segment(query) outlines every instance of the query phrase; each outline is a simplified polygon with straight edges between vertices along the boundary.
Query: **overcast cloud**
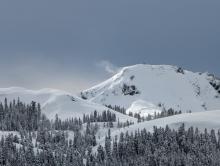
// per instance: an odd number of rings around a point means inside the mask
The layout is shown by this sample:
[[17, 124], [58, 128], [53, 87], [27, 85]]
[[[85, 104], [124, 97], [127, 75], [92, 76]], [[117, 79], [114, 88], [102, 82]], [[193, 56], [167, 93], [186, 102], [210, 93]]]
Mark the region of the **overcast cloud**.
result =
[[39, 0], [35, 1], [25, 0], [8, 0], [0, 2], [0, 87], [19, 86], [38, 89], [46, 87], [63, 89], [72, 92], [76, 92], [94, 85], [99, 82], [104, 80], [117, 71], [119, 67], [145, 62], [152, 64], [168, 64], [181, 66], [190, 70], [203, 72], [208, 71], [220, 76], [220, 69], [219, 65], [220, 57], [220, 0], [186, 0], [182, 1], [170, 0], [166, 1], [162, 0], [113, 0], [109, 1], [97, 0], [62, 0]]

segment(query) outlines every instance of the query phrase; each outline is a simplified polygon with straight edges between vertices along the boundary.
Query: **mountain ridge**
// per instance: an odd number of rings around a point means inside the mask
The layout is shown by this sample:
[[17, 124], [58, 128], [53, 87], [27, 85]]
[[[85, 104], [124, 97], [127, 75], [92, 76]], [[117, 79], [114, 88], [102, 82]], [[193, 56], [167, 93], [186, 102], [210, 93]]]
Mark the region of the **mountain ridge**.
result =
[[157, 106], [162, 104], [167, 109], [172, 108], [176, 110], [181, 110], [185, 112], [190, 111], [195, 111], [195, 112], [207, 110], [220, 109], [220, 88], [217, 86], [220, 85], [220, 81], [215, 76], [208, 73], [195, 73], [181, 68], [176, 66], [166, 65], [155, 65], [139, 64], [122, 68], [120, 71], [110, 78], [103, 82], [95, 86], [81, 92], [81, 97], [90, 101], [105, 105], [118, 105], [127, 109], [132, 106], [132, 104], [138, 100], [143, 100]]
[[15, 99], [15, 100], [19, 98], [19, 100], [27, 104], [33, 101], [40, 103], [42, 108], [42, 112], [50, 119], [54, 119], [56, 114], [58, 114], [61, 119], [76, 118], [83, 118], [83, 115], [89, 115], [95, 111], [95, 110], [99, 113], [101, 113], [106, 110], [108, 110], [113, 113], [117, 115], [116, 116], [120, 118], [120, 121], [135, 121], [135, 119], [126, 115], [124, 115], [108, 108], [102, 105], [88, 101], [83, 100], [77, 96], [61, 90], [46, 88], [38, 90], [32, 90], [24, 88], [18, 87], [13, 87], [9, 88], [0, 88], [0, 100], [2, 103], [6, 97], [9, 102]]
[[[6, 96], [10, 100], [16, 99], [19, 97], [23, 102], [30, 103], [32, 100], [41, 103], [43, 109], [50, 118], [54, 117], [57, 113], [61, 115], [61, 118], [68, 118], [70, 115], [75, 117], [77, 116], [82, 117], [83, 113], [90, 113], [96, 109], [100, 111], [109, 109], [104, 105], [117, 105], [126, 108], [126, 113], [132, 112], [133, 114], [138, 113], [144, 116], [157, 112], [161, 112], [162, 110], [171, 108], [177, 111], [190, 112], [188, 111], [197, 112], [211, 110], [220, 109], [220, 80], [212, 74], [206, 73], [194, 73], [176, 66], [166, 65], [154, 65], [139, 64], [131, 66], [124, 67], [112, 77], [102, 83], [83, 91], [80, 96], [74, 95], [65, 91], [56, 89], [46, 88], [38, 90], [32, 90], [20, 87], [0, 88], [0, 99], [2, 102]], [[124, 117], [121, 119], [131, 119], [126, 115], [119, 114], [119, 117]], [[82, 98], [86, 99], [88, 100], [83, 100]]]

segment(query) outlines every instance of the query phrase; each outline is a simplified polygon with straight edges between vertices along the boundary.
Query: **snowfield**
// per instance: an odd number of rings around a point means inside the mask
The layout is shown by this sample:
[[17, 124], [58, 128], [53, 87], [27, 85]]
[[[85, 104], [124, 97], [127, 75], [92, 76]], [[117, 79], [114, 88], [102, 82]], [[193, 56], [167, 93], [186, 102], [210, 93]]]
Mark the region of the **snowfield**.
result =
[[[185, 70], [179, 68], [174, 66], [164, 65], [150, 65], [140, 64], [136, 65], [127, 67], [121, 69], [121, 71], [106, 81], [96, 86], [82, 92], [81, 96], [93, 102], [98, 103], [105, 105], [116, 105], [124, 107], [130, 111], [137, 112], [141, 112], [142, 116], [146, 114], [152, 110], [161, 111], [163, 107], [166, 109], [172, 108], [176, 111], [189, 112], [189, 111], [196, 112], [211, 110], [220, 109], [220, 95], [218, 91], [209, 82], [220, 82], [215, 77], [207, 73], [195, 73]], [[163, 106], [158, 110], [158, 105]], [[151, 109], [144, 109], [148, 107], [149, 105]]]
[[29, 90], [24, 88], [19, 88], [15, 87], [11, 88], [0, 88], [0, 101], [3, 102], [6, 97], [10, 102], [14, 99], [21, 99], [19, 100], [28, 104], [32, 101], [38, 102], [40, 103], [42, 108], [42, 111], [48, 118], [53, 119], [57, 113], [61, 119], [65, 119], [74, 117], [78, 118], [82, 118], [84, 114], [88, 114], [93, 113], [96, 109], [98, 113], [103, 113], [101, 112], [105, 110], [109, 110], [114, 113], [115, 113], [117, 118], [119, 118], [121, 122], [124, 122], [128, 120], [131, 121], [135, 121], [137, 120], [133, 118], [110, 109], [105, 107], [105, 106], [88, 101], [83, 100], [80, 98], [64, 91], [51, 89], [33, 90]]

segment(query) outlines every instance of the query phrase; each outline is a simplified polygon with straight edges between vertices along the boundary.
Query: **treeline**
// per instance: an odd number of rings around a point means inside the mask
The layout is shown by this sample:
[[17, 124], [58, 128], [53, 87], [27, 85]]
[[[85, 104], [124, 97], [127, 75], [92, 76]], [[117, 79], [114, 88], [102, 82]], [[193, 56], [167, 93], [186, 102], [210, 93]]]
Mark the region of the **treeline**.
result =
[[[97, 145], [95, 135], [96, 131], [96, 127], [92, 127], [88, 125], [85, 132], [74, 132], [74, 139], [69, 139], [67, 135], [62, 131], [52, 132], [45, 129], [43, 133], [25, 133], [21, 139], [16, 136], [10, 135], [6, 137], [2, 137], [0, 141], [0, 165], [9, 165], [18, 166], [22, 165], [43, 166], [58, 166], [62, 165], [75, 166], [123, 166], [127, 165], [160, 166], [216, 166], [220, 165], [220, 133], [215, 133], [214, 129], [209, 132], [206, 130], [202, 133], [192, 127], [186, 130], [183, 124], [178, 130], [172, 130], [167, 126], [164, 128], [160, 128], [154, 127], [153, 132], [149, 132], [144, 129], [142, 130], [138, 130], [132, 133], [122, 133], [118, 136], [112, 137], [110, 130], [107, 135], [103, 146], [99, 145], [96, 153], [92, 153], [92, 148]], [[33, 140], [37, 140], [35, 144], [33, 144]]]
[[126, 109], [123, 107], [122, 107], [115, 105], [116, 106], [108, 105], [104, 105], [107, 107], [118, 112], [126, 115]]
[[83, 114], [83, 118], [81, 121], [81, 118], [71, 118], [64, 120], [64, 121], [59, 118], [57, 114], [55, 117], [55, 122], [51, 122], [52, 127], [56, 130], [68, 130], [77, 131], [81, 130], [82, 126], [82, 124], [89, 123], [104, 122], [108, 125], [107, 126], [112, 128], [113, 126], [113, 122], [116, 122], [116, 115], [108, 110], [108, 111], [105, 110], [100, 113], [98, 113], [95, 109], [95, 111], [90, 114], [91, 115], [85, 114]]
[[116, 122], [116, 116], [113, 112], [112, 114], [108, 109], [108, 111], [104, 111], [100, 114], [95, 110], [94, 112], [89, 115], [84, 114], [83, 117], [83, 123], [98, 122]]
[[107, 135], [105, 141], [105, 146], [98, 146], [97, 154], [95, 157], [91, 155], [91, 159], [87, 161], [87, 165], [95, 166], [96, 165], [100, 166], [104, 165], [109, 166], [131, 165], [156, 166], [216, 166], [220, 165], [220, 132], [216, 133], [212, 129], [210, 133], [206, 130], [202, 133], [199, 132], [198, 128], [195, 129], [192, 127], [186, 130], [184, 124], [177, 130], [172, 130], [167, 126], [164, 128], [159, 128], [155, 127], [152, 133], [146, 131], [146, 129], [136, 131], [133, 133], [121, 133], [119, 137], [112, 138], [110, 133]]
[[96, 130], [94, 126], [87, 126], [85, 132], [74, 132], [73, 138], [69, 138], [67, 133], [63, 131], [50, 131], [45, 128], [43, 128], [36, 132], [25, 132], [21, 133], [21, 138], [18, 138], [18, 136], [10, 134], [6, 137], [2, 137], [0, 140], [0, 165], [3, 166], [59, 166], [63, 165], [70, 166], [82, 166], [84, 165], [83, 161], [86, 157], [86, 152], [96, 145], [96, 137], [95, 139]]
[[78, 131], [82, 129], [82, 125], [83, 123], [81, 119], [79, 118], [70, 118], [65, 120], [61, 120], [57, 114], [55, 115], [55, 119], [54, 123], [53, 121], [50, 122], [51, 124], [52, 129], [59, 130], [65, 130]]
[[56, 114], [55, 121], [50, 121], [45, 115], [41, 113], [41, 108], [40, 104], [33, 101], [29, 104], [22, 103], [19, 99], [17, 101], [13, 100], [13, 101], [8, 103], [7, 99], [4, 99], [4, 104], [0, 103], [0, 130], [5, 131], [23, 131], [21, 130], [30, 131], [36, 131], [40, 128], [38, 127], [43, 125], [43, 126], [51, 130], [53, 129], [58, 130], [70, 130], [74, 131], [79, 130], [82, 128], [82, 121], [79, 117], [79, 119], [75, 118], [69, 119], [62, 121]]
[[[16, 166], [28, 165], [39, 166], [47, 166], [66, 165], [70, 166], [73, 165], [79, 166], [83, 165], [83, 160], [88, 150], [97, 145], [96, 140], [96, 134], [98, 130], [97, 124], [94, 125], [87, 122], [85, 132], [82, 128], [82, 120], [79, 118], [70, 119], [63, 121], [56, 115], [55, 121], [50, 121], [46, 116], [41, 113], [40, 105], [33, 102], [29, 105], [22, 103], [18, 100], [8, 104], [7, 99], [5, 99], [4, 106], [2, 103], [1, 112], [2, 114], [0, 123], [3, 128], [0, 130], [14, 131], [18, 131], [19, 134], [15, 135], [10, 134], [6, 137], [2, 136], [0, 139], [0, 166], [7, 166], [11, 165]], [[19, 122], [15, 122], [21, 126], [17, 128], [12, 126], [15, 120]], [[30, 128], [35, 120], [38, 120], [35, 129], [34, 127]], [[5, 125], [7, 117], [11, 117], [9, 123]], [[35, 110], [39, 112], [38, 116], [34, 116]], [[31, 120], [23, 124], [23, 122], [24, 121], [29, 119]], [[15, 119], [14, 113], [18, 119]], [[73, 130], [73, 134], [69, 135], [68, 136]], [[19, 124], [21, 119], [21, 123], [24, 125]], [[71, 131], [65, 131], [70, 129]]]
[[114, 122], [116, 122], [116, 116], [115, 114], [110, 112], [111, 111], [103, 111], [99, 114], [96, 110], [89, 115], [84, 114], [83, 119], [79, 118], [70, 118], [65, 120], [61, 120], [56, 114], [54, 121], [50, 121], [45, 115], [41, 113], [41, 108], [40, 104], [33, 101], [29, 104], [22, 103], [19, 99], [17, 100], [13, 100], [12, 102], [8, 102], [6, 97], [4, 103], [0, 103], [0, 130], [5, 131], [19, 131], [23, 130], [30, 131], [34, 131], [38, 130], [40, 125], [41, 126], [43, 122], [45, 127], [46, 125], [48, 129], [63, 130], [68, 130], [77, 131], [81, 130], [82, 126], [83, 123], [102, 122], [107, 122], [111, 123], [110, 126]]
[[18, 99], [17, 101], [13, 100], [13, 101], [8, 103], [7, 98], [6, 100], [5, 98], [4, 103], [0, 103], [0, 130], [9, 131], [18, 131], [21, 129], [23, 129], [28, 131], [37, 130], [39, 122], [40, 122], [41, 118], [41, 111], [40, 104], [36, 104], [36, 102], [30, 102], [32, 103], [27, 105], [23, 103]]
[[134, 124], [134, 122], [126, 120], [128, 121], [124, 122], [120, 122], [119, 118], [117, 124], [117, 128], [124, 128]]
[[[82, 127], [83, 122], [80, 118], [70, 119], [62, 121], [57, 115], [54, 122], [47, 119], [47, 116], [41, 114], [40, 105], [33, 102], [28, 105], [20, 102], [19, 100], [8, 103], [6, 98], [4, 104], [1, 104], [1, 127], [4, 129], [11, 129], [11, 131], [19, 131], [20, 135], [14, 135], [2, 136], [0, 139], [0, 166], [7, 166], [11, 165], [16, 166], [59, 166], [63, 165], [70, 166], [134, 166], [138, 165], [145, 166], [216, 166], [220, 165], [220, 133], [213, 130], [209, 132], [205, 129], [202, 133], [199, 130], [192, 127], [185, 129], [184, 123], [177, 130], [173, 130], [167, 126], [163, 128], [154, 127], [152, 132], [148, 132], [146, 129], [134, 131], [130, 133], [126, 132], [114, 137], [111, 134], [111, 130], [109, 129], [103, 145], [97, 145], [96, 134], [100, 127], [96, 124], [88, 122], [84, 131]], [[12, 126], [12, 121], [15, 117], [15, 113], [18, 121], [21, 120], [21, 123], [17, 122], [21, 127], [17, 128]], [[7, 116], [9, 120], [8, 126], [4, 124]], [[95, 113], [90, 114], [96, 117], [94, 114], [99, 114]], [[65, 131], [70, 128], [72, 131]], [[38, 111], [38, 116], [35, 115]], [[24, 120], [29, 120], [28, 123]], [[35, 121], [38, 124], [35, 126]]]
[[144, 117], [145, 116], [140, 116], [140, 114], [134, 114], [134, 117], [138, 119], [138, 122], [150, 121], [151, 120], [162, 118], [171, 116], [180, 114], [183, 112], [181, 111], [175, 111], [175, 110], [171, 108], [167, 110], [165, 109], [164, 109], [160, 112], [156, 113], [155, 111], [154, 115], [148, 114], [148, 116]]
[[[155, 111], [154, 115], [148, 114], [148, 116], [141, 116], [141, 114], [140, 113], [136, 113], [128, 112], [130, 113], [126, 114], [126, 109], [123, 107], [122, 107], [115, 105], [116, 106], [108, 105], [104, 105], [107, 107], [120, 113], [133, 117], [138, 119], [138, 123], [139, 122], [147, 121], [155, 119], [162, 118], [175, 115], [180, 114], [182, 113], [181, 109], [180, 111], [175, 111], [174, 109], [170, 108], [167, 110], [163, 107], [161, 112], [157, 112], [157, 114]], [[162, 107], [162, 105], [159, 106]]]

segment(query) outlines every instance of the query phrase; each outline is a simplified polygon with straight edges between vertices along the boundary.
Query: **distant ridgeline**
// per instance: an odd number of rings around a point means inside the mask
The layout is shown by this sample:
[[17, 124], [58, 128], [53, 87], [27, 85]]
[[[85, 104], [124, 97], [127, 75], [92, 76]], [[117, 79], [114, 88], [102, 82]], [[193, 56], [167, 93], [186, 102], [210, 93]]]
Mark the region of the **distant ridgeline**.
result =
[[[28, 104], [22, 103], [20, 100], [9, 102], [9, 104], [6, 98], [2, 105], [0, 102], [0, 129], [9, 132], [0, 138], [0, 166], [7, 166], [11, 165], [18, 166], [26, 165], [29, 166], [58, 166], [62, 165], [71, 166], [121, 166], [126, 165], [173, 166], [182, 165], [180, 166], [201, 165], [219, 165], [220, 161], [220, 132], [215, 132], [214, 130], [201, 132], [199, 130], [192, 127], [185, 129], [184, 123], [178, 130], [173, 130], [168, 127], [162, 128], [153, 127], [153, 132], [149, 132], [144, 129], [135, 131], [130, 133], [121, 133], [113, 138], [111, 134], [111, 131], [116, 120], [116, 116], [108, 111], [104, 111], [100, 115], [95, 111], [88, 115], [84, 115], [83, 120], [79, 118], [71, 118], [63, 121], [56, 115], [55, 120], [49, 121], [46, 116], [42, 114], [40, 105], [35, 102]], [[103, 143], [97, 139], [97, 133], [100, 129], [104, 129], [103, 123], [109, 124], [107, 130], [108, 131]], [[71, 132], [75, 133], [71, 139], [67, 134]], [[17, 131], [12, 134], [8, 131]], [[4, 132], [0, 130], [0, 135]]]

